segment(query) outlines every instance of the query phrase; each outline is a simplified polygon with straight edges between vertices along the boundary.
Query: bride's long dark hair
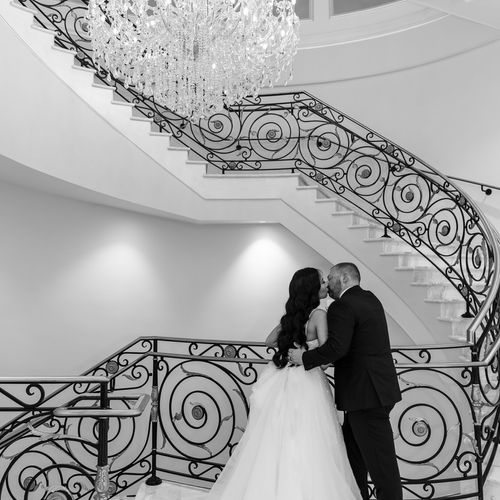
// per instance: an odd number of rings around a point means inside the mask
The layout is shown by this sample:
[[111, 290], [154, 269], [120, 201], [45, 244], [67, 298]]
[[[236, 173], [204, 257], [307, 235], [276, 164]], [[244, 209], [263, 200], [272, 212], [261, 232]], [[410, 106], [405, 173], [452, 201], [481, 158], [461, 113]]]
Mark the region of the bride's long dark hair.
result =
[[281, 327], [277, 342], [278, 344], [278, 351], [273, 357], [273, 361], [278, 368], [282, 368], [288, 364], [287, 355], [288, 349], [294, 347], [294, 343], [307, 348], [305, 329], [305, 325], [312, 310], [316, 308], [320, 304], [319, 294], [321, 283], [320, 273], [317, 269], [308, 267], [297, 271], [293, 276], [289, 285], [289, 297], [285, 306], [285, 313], [282, 317], [280, 323]]

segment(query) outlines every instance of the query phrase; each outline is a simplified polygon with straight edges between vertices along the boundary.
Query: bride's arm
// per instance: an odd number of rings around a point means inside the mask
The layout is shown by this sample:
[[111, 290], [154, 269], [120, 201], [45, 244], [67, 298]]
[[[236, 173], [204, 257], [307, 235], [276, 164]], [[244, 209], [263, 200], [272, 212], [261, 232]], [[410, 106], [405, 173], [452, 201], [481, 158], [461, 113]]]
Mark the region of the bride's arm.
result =
[[314, 325], [316, 329], [316, 333], [320, 346], [324, 344], [328, 337], [327, 316], [326, 311], [321, 309], [317, 309], [313, 314], [311, 318], [314, 322]]
[[278, 324], [271, 332], [268, 336], [265, 341], [265, 344], [269, 347], [277, 347], [277, 344], [278, 336], [281, 330], [281, 324]]

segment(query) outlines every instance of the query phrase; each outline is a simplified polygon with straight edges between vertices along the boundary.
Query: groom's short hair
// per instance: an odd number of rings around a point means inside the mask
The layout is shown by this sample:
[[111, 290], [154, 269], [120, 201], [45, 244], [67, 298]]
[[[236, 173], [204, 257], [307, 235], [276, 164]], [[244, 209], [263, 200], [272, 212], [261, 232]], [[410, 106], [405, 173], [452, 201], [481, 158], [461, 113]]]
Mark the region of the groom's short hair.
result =
[[345, 275], [349, 276], [350, 280], [360, 283], [361, 278], [360, 273], [358, 267], [354, 263], [346, 262], [335, 264], [334, 268], [341, 274], [345, 274]]

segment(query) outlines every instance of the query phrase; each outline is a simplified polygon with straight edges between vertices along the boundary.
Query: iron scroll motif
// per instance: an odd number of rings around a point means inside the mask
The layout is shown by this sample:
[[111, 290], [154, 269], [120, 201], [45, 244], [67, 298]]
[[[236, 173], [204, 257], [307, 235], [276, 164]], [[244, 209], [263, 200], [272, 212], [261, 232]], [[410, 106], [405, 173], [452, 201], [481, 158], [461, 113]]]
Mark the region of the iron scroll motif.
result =
[[[40, 381], [34, 384], [18, 382], [2, 383], [2, 393], [9, 402], [8, 406], [0, 405], [0, 415], [2, 422], [0, 429], [0, 497], [9, 500], [42, 498], [51, 500], [80, 498], [90, 500], [94, 487], [95, 476], [94, 472], [97, 447], [94, 434], [77, 433], [60, 419], [53, 417], [52, 410], [57, 407], [61, 391], [52, 392], [57, 383]], [[67, 385], [66, 401], [78, 399], [81, 387], [80, 382]], [[44, 395], [35, 401], [31, 400], [27, 407], [21, 396], [24, 392], [33, 396], [32, 386], [37, 386], [37, 396]], [[86, 452], [75, 456], [74, 449], [82, 449]], [[6, 417], [17, 415], [14, 419], [6, 421]], [[17, 409], [12, 405], [12, 401], [18, 401]]]

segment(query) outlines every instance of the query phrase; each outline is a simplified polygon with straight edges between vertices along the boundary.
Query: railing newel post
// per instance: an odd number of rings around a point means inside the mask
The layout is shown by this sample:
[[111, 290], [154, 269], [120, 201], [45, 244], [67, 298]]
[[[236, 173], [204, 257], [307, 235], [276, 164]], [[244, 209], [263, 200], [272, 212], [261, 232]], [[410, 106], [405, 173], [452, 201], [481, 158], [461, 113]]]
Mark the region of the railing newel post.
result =
[[[477, 477], [478, 500], [483, 500], [484, 496], [483, 487], [483, 466], [482, 445], [481, 421], [483, 404], [481, 392], [479, 367], [475, 366], [472, 366], [472, 380], [471, 397], [473, 410], [474, 440], [474, 446], [476, 455]], [[475, 345], [471, 350], [471, 357], [473, 362], [479, 361], [479, 354]]]
[[[147, 486], [156, 486], [162, 483], [162, 479], [157, 476], [157, 457], [158, 435], [158, 411], [159, 401], [158, 378], [158, 366], [159, 360], [157, 356], [153, 356], [152, 379], [151, 406], [151, 415], [150, 419], [151, 431], [151, 476], [146, 481]], [[158, 352], [158, 342], [155, 338], [153, 345], [154, 352]]]
[[[98, 457], [95, 484], [95, 489], [96, 493], [94, 498], [97, 500], [108, 500], [110, 487], [109, 475], [108, 452], [108, 441], [109, 419], [108, 417], [100, 417], [98, 420]], [[108, 383], [100, 383], [100, 409], [105, 410], [109, 408], [108, 387]]]

